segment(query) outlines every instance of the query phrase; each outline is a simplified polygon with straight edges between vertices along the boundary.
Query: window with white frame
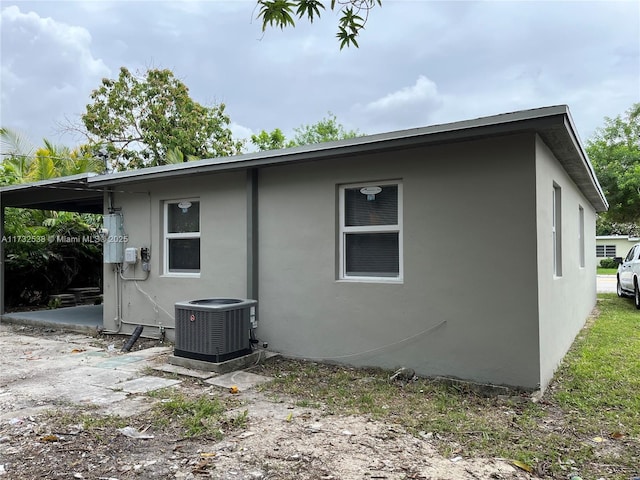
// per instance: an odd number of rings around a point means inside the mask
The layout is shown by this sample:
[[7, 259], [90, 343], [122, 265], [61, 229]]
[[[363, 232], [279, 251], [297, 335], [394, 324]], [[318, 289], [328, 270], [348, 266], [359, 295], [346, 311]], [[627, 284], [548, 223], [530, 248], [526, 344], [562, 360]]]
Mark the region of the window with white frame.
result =
[[382, 281], [402, 281], [402, 183], [398, 181], [386, 181], [382, 182], [347, 185], [339, 187], [340, 241], [339, 249], [340, 253], [339, 279]]
[[199, 274], [200, 270], [200, 203], [196, 198], [176, 201], [165, 201], [164, 206], [164, 273], [171, 275], [190, 275]]

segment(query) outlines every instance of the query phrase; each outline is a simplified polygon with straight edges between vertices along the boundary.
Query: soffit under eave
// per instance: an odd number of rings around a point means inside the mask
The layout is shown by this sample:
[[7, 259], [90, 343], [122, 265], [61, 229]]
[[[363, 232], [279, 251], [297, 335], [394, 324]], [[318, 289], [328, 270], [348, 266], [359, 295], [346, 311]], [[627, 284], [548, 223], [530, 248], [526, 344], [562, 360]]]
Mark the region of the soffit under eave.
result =
[[582, 148], [571, 135], [566, 125], [555, 125], [538, 131], [539, 136], [550, 149], [572, 180], [598, 213], [607, 211], [608, 205], [596, 177], [590, 165], [582, 154]]

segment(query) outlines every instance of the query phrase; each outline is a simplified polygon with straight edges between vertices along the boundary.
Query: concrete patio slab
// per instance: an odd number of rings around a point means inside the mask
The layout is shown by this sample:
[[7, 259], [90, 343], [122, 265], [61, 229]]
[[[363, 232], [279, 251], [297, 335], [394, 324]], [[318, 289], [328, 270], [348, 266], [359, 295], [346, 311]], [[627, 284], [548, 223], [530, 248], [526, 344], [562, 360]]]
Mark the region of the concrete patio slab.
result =
[[247, 390], [256, 386], [274, 380], [270, 377], [264, 376], [243, 371], [236, 371], [206, 380], [204, 381], [209, 384], [225, 388], [229, 388], [236, 385], [240, 391]]
[[144, 359], [148, 359], [154, 357], [158, 357], [158, 356], [166, 353], [170, 353], [173, 351], [173, 347], [153, 347], [140, 350], [136, 350], [135, 352], [131, 352], [124, 354], [127, 356], [132, 355], [130, 356], [140, 357]]
[[163, 378], [150, 376], [144, 376], [139, 378], [123, 382], [115, 386], [125, 392], [133, 394], [145, 393], [163, 388], [165, 388], [176, 385], [181, 383], [181, 381], [177, 380]]
[[42, 326], [54, 328], [64, 328], [68, 330], [83, 332], [95, 331], [97, 328], [102, 327], [103, 309], [103, 305], [85, 305], [80, 306], [24, 312], [16, 312], [6, 313], [1, 316], [2, 323]]
[[167, 350], [165, 347], [148, 349], [142, 354], [126, 354], [93, 346], [95, 339], [86, 335], [50, 334], [44, 336], [22, 335], [15, 328], [2, 324], [0, 328], [0, 350], [2, 354], [0, 372], [0, 419], [11, 419], [34, 412], [78, 405], [95, 407], [97, 413], [112, 413], [125, 416], [136, 414], [152, 405], [154, 400], [139, 394], [158, 388], [177, 384], [178, 380], [146, 376], [145, 372], [159, 363]]
[[142, 361], [145, 357], [137, 356], [127, 356], [123, 355], [118, 357], [112, 357], [95, 365], [95, 367], [100, 368], [105, 368], [109, 369], [116, 368], [121, 368], [128, 364]]
[[155, 370], [161, 372], [174, 374], [181, 375], [194, 378], [202, 379], [206, 379], [211, 378], [217, 375], [215, 372], [211, 372], [207, 371], [191, 369], [177, 365], [169, 364], [162, 364], [158, 366], [152, 368]]

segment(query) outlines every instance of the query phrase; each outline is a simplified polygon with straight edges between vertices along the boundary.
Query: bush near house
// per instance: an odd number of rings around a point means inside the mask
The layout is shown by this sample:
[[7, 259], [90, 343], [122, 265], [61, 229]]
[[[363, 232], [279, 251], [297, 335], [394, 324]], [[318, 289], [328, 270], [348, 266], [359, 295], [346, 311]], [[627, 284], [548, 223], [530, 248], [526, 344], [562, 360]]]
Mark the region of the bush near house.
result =
[[605, 258], [600, 261], [600, 267], [604, 268], [613, 269], [617, 269], [618, 265], [618, 264], [615, 259], [611, 258]]
[[88, 222], [95, 220], [86, 216], [69, 213], [50, 214], [39, 225], [33, 226], [34, 212], [18, 209], [7, 209], [7, 218], [3, 239], [5, 254], [5, 299], [7, 308], [13, 308], [38, 305], [47, 305], [50, 295], [60, 293], [71, 287], [102, 286], [102, 245], [98, 240], [93, 227]]

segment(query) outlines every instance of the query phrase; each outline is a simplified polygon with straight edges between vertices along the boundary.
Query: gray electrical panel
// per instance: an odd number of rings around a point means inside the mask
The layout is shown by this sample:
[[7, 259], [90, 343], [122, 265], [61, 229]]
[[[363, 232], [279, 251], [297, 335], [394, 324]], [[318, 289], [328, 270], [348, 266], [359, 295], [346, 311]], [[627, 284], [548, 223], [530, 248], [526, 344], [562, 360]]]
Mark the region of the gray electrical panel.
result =
[[121, 214], [107, 214], [103, 216], [104, 234], [103, 255], [104, 259], [104, 263], [123, 263], [124, 255], [124, 246], [126, 238], [123, 226], [123, 218]]

